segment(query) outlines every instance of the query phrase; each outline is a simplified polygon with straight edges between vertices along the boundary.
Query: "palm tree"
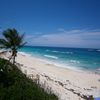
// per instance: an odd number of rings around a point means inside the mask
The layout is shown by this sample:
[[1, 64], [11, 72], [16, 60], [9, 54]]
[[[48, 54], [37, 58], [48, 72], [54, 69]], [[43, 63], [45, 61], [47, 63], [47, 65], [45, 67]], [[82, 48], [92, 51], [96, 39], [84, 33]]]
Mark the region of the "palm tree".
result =
[[9, 62], [12, 58], [13, 62], [14, 65], [15, 62], [15, 57], [17, 56], [17, 52], [19, 48], [23, 47], [26, 43], [27, 42], [23, 42], [24, 36], [24, 34], [20, 35], [19, 34], [17, 30], [13, 28], [14, 29], [8, 29], [2, 32], [4, 38], [0, 39], [0, 47], [4, 49], [10, 50], [11, 52], [11, 57], [9, 58]]

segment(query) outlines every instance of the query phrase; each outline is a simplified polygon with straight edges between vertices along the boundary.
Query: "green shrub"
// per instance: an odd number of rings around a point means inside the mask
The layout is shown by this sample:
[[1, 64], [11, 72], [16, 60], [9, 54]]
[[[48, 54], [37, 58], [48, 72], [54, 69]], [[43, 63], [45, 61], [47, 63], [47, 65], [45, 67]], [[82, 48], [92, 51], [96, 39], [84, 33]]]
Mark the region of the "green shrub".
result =
[[2, 59], [0, 59], [0, 100], [58, 100], [57, 96], [56, 96], [53, 94], [49, 94], [45, 92], [43, 88], [42, 88], [34, 82], [26, 77], [26, 75], [25, 75], [14, 65], [13, 65], [6, 60]]

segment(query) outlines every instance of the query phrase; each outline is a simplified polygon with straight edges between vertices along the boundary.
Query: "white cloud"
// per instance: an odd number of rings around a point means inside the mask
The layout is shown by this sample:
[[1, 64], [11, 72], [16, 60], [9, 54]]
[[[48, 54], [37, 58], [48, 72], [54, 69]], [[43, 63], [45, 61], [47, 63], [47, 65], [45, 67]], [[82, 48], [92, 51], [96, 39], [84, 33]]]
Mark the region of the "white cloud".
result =
[[99, 47], [100, 49], [100, 31], [94, 31], [78, 30], [78, 29], [67, 31], [63, 29], [58, 30], [60, 31], [59, 34], [55, 33], [48, 34], [36, 35], [38, 36], [32, 35], [30, 36], [30, 40], [31, 40], [30, 44], [33, 45], [41, 45], [56, 46], [61, 46], [76, 47], [95, 47], [93, 48]]

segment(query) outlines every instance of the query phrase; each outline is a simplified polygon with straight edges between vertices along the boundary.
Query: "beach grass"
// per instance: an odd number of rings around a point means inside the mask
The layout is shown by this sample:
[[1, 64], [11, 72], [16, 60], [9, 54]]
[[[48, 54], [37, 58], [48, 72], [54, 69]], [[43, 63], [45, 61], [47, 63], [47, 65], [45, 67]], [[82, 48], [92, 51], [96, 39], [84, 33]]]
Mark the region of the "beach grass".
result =
[[28, 78], [27, 79], [26, 75], [21, 72], [17, 67], [17, 66], [12, 64], [6, 60], [0, 58], [0, 100], [58, 100], [58, 97], [56, 96], [52, 93], [47, 93], [43, 88], [38, 85], [40, 84], [37, 84]]

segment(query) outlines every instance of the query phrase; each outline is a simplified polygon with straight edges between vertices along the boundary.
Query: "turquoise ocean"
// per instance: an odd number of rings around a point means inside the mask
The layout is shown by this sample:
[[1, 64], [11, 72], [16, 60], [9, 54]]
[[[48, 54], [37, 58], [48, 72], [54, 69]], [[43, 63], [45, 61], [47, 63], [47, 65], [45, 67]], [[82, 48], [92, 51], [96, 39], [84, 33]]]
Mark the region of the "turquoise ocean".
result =
[[40, 59], [48, 61], [50, 63], [60, 65], [62, 67], [76, 70], [85, 71], [91, 71], [95, 72], [100, 73], [100, 49], [96, 49], [84, 48], [73, 48], [57, 47], [48, 47], [32, 46], [26, 46], [22, 48], [18, 51], [21, 52], [26, 53], [32, 56], [40, 58]]

